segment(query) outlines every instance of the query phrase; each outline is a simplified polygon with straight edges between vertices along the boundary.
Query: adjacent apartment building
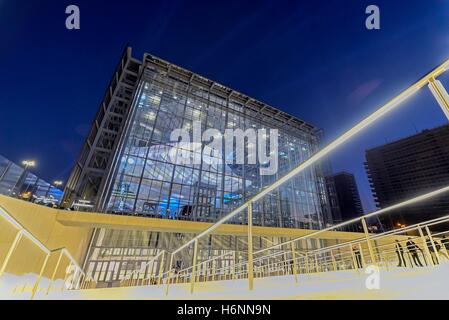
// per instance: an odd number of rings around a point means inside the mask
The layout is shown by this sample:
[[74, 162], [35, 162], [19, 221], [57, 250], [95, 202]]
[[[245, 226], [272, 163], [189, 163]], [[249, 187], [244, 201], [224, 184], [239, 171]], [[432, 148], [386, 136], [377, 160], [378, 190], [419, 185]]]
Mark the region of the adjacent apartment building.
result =
[[[374, 197], [378, 207], [383, 208], [448, 185], [449, 181], [449, 124], [429, 130], [425, 130], [415, 135], [377, 147], [366, 151], [366, 168]], [[384, 223], [390, 226], [401, 224], [409, 225], [441, 216], [449, 214], [449, 199], [446, 195], [416, 205], [409, 206], [395, 212], [382, 219]]]
[[346, 172], [342, 172], [326, 177], [328, 188], [332, 188], [332, 191], [329, 190], [329, 194], [334, 194], [337, 202], [331, 206], [334, 219], [341, 221], [346, 221], [363, 215], [363, 209], [357, 185], [356, 180], [353, 174]]

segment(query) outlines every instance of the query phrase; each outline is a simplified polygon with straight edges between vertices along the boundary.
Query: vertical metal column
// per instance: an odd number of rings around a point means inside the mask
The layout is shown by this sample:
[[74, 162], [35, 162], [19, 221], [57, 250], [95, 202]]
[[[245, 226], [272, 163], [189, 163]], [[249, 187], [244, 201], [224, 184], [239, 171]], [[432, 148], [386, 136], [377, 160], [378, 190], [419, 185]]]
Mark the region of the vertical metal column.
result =
[[293, 259], [292, 265], [294, 278], [295, 278], [295, 282], [298, 283], [297, 267], [296, 260], [296, 249], [295, 242], [291, 242], [292, 259]]
[[196, 276], [196, 265], [197, 259], [198, 243], [198, 239], [196, 239], [194, 243], [194, 253], [192, 265], [191, 280], [190, 292], [192, 293], [194, 292], [194, 288]]
[[53, 283], [56, 276], [57, 272], [58, 269], [63, 256], [63, 251], [62, 249], [58, 258], [57, 263], [54, 270], [50, 280], [50, 282], [46, 292], [46, 295], [48, 295], [51, 289]]
[[61, 291], [64, 291], [65, 288], [69, 287], [69, 285], [67, 285], [68, 279], [69, 279], [72, 266], [72, 262], [73, 261], [69, 260], [69, 265], [66, 267], [64, 279], [61, 289]]
[[252, 203], [249, 203], [248, 206], [248, 278], [249, 290], [253, 290], [254, 286], [254, 273], [253, 256], [253, 248], [252, 217]]
[[449, 121], [449, 96], [442, 83], [434, 78], [430, 78], [429, 81], [428, 87], [431, 92], [441, 108], [443, 112], [448, 119]]
[[428, 227], [427, 225], [425, 228], [431, 242], [432, 247], [434, 251], [438, 264], [440, 264], [441, 263], [437, 249], [435, 243]]
[[48, 253], [45, 258], [36, 282], [34, 286], [33, 286], [31, 298], [29, 299], [33, 300], [37, 291], [41, 280], [46, 267], [50, 256], [50, 253]]
[[159, 266], [159, 270], [158, 277], [157, 286], [160, 287], [162, 279], [164, 269], [165, 257], [165, 252], [164, 250], [161, 257], [161, 261]]
[[428, 248], [426, 239], [425, 239], [424, 235], [420, 226], [418, 226], [418, 230], [424, 247], [424, 251], [426, 252], [427, 260], [429, 261], [428, 264], [434, 266], [433, 260], [430, 252]]
[[0, 277], [2, 276], [5, 271], [8, 264], [21, 239], [23, 234], [21, 230], [19, 231], [18, 231], [14, 240], [10, 248], [0, 269]]
[[366, 262], [365, 260], [363, 251], [361, 243], [358, 244], [358, 245], [360, 253], [360, 257], [362, 266], [363, 267], [361, 268], [366, 267]]
[[317, 258], [317, 253], [315, 253], [314, 258], [315, 273], [319, 273], [320, 271], [320, 270]]
[[306, 254], [305, 259], [305, 263], [306, 273], [309, 274], [310, 274], [309, 259], [309, 257], [307, 253]]
[[364, 218], [360, 221], [362, 221], [362, 224], [363, 228], [366, 238], [368, 248], [372, 264], [376, 264], [377, 263], [376, 259], [372, 246], [371, 242], [369, 239], [369, 232], [367, 226], [366, 221]]
[[233, 251], [233, 255], [232, 257], [233, 261], [232, 262], [231, 271], [232, 279], [235, 280], [236, 278], [236, 270], [235, 270], [237, 262], [236, 253], [236, 251]]
[[215, 281], [216, 279], [216, 266], [217, 262], [218, 261], [214, 260], [212, 262], [212, 281]]
[[332, 250], [330, 251], [333, 265], [334, 271], [337, 271], [338, 267], [337, 269], [337, 265], [335, 257]]
[[174, 255], [172, 252], [169, 265], [168, 278], [166, 290], [166, 295], [168, 295], [170, 283], [171, 283], [171, 279], [173, 267], [172, 267], [173, 265]]
[[349, 244], [350, 250], [352, 256], [354, 268], [357, 273], [361, 273], [360, 272], [358, 265], [357, 258], [356, 260], [355, 254], [353, 249], [352, 244]]

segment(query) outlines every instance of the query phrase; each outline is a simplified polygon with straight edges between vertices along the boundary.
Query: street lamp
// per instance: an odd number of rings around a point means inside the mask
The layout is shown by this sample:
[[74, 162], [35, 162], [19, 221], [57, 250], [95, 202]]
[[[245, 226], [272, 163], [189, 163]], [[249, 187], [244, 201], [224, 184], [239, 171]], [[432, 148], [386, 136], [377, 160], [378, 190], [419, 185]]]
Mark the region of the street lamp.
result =
[[62, 186], [63, 184], [63, 182], [61, 181], [54, 181], [54, 185], [58, 187]]
[[26, 170], [30, 167], [34, 167], [36, 166], [36, 162], [34, 161], [28, 160], [24, 160], [26, 161], [22, 161], [22, 163], [25, 167], [25, 171]]
[[26, 160], [22, 161], [22, 165], [24, 165], [25, 167], [25, 168], [23, 172], [19, 178], [16, 182], [13, 188], [11, 190], [13, 191], [11, 191], [14, 196], [15, 192], [14, 192], [16, 188], [19, 183], [20, 182], [25, 178], [27, 173], [27, 169], [30, 167], [34, 167], [36, 166], [36, 162], [32, 160]]

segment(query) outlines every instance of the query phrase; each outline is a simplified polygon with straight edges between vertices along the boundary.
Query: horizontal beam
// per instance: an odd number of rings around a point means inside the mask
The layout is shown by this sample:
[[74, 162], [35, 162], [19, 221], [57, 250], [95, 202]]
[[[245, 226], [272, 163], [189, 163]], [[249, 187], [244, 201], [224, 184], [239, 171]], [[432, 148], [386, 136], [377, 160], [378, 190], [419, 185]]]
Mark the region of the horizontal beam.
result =
[[[109, 229], [153, 231], [154, 232], [163, 232], [186, 233], [197, 234], [213, 225], [212, 223], [198, 222], [179, 220], [150, 218], [146, 217], [126, 216], [111, 214], [66, 211], [60, 210], [55, 210], [57, 213], [57, 221], [65, 226], [88, 228], [104, 228]], [[276, 237], [283, 237], [290, 238], [308, 235], [314, 232], [313, 230], [286, 228], [253, 226], [255, 236]], [[212, 233], [215, 235], [226, 235], [247, 236], [247, 225], [223, 224]], [[361, 236], [361, 233], [341, 232], [334, 231], [320, 235], [319, 239], [355, 239]]]

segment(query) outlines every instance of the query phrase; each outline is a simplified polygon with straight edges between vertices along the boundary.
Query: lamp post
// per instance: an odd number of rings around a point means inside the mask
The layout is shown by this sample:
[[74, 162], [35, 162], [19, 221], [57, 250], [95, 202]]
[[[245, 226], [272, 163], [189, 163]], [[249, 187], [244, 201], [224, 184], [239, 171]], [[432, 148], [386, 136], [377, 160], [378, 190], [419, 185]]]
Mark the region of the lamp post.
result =
[[63, 184], [63, 182], [61, 181], [54, 181], [54, 185], [57, 187], [61, 187]]
[[23, 172], [19, 178], [16, 182], [14, 186], [11, 190], [11, 193], [14, 194], [14, 191], [19, 183], [20, 182], [26, 177], [26, 174], [29, 167], [34, 167], [36, 166], [36, 162], [31, 160], [26, 160], [22, 161], [22, 163], [23, 166], [24, 164], [25, 168]]
[[[57, 180], [53, 182], [53, 184], [52, 186], [51, 184], [46, 193], [45, 198], [48, 199], [50, 192], [52, 189], [52, 188], [56, 187], [56, 189], [60, 190], [59, 188], [63, 185], [63, 181]], [[50, 198], [55, 199], [58, 201], [53, 205], [57, 204], [59, 207], [61, 199], [56, 198], [52, 195], [50, 195]]]

